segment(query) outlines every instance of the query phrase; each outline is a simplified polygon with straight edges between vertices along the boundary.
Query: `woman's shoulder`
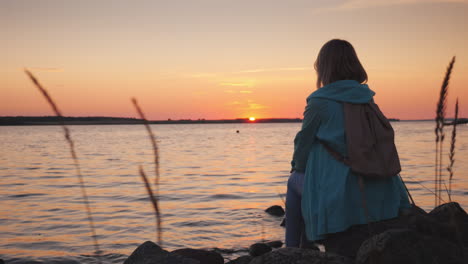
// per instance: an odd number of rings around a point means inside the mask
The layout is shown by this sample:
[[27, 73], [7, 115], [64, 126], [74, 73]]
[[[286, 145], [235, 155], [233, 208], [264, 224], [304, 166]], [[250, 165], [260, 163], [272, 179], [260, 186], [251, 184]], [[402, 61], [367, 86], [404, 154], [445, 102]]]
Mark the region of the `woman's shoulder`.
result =
[[311, 108], [319, 110], [320, 109], [325, 109], [329, 107], [339, 107], [342, 105], [339, 102], [323, 98], [317, 97], [308, 97], [307, 100], [307, 108]]

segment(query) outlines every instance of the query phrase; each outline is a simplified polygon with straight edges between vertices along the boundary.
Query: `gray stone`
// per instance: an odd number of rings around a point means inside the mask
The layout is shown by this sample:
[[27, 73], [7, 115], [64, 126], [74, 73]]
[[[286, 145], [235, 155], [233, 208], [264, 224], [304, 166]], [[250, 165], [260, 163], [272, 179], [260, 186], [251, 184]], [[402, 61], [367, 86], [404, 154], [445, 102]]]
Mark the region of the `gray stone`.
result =
[[254, 257], [260, 256], [271, 251], [272, 251], [272, 247], [264, 243], [255, 243], [249, 247], [249, 254]]
[[142, 244], [125, 260], [124, 264], [177, 264], [201, 264], [198, 260], [188, 258], [178, 255], [174, 254], [170, 254], [169, 252], [164, 250], [156, 244], [150, 241], [147, 241]]
[[225, 264], [249, 264], [253, 258], [254, 257], [248, 256], [242, 256], [238, 258], [228, 262]]
[[356, 264], [371, 264], [375, 263], [384, 264], [424, 264], [428, 263], [449, 264], [459, 264], [466, 263], [463, 259], [463, 249], [452, 243], [446, 240], [436, 239], [432, 237], [425, 236], [409, 229], [391, 229], [367, 239], [359, 249], [356, 260]]
[[281, 248], [283, 246], [283, 242], [279, 240], [275, 240], [277, 241], [269, 241], [264, 244], [266, 244], [271, 247], [274, 248]]
[[264, 211], [271, 215], [280, 217], [285, 215], [285, 211], [281, 206], [277, 205], [273, 205]]
[[439, 221], [447, 222], [451, 221], [454, 217], [459, 218], [465, 220], [467, 220], [468, 216], [466, 212], [464, 210], [458, 203], [454, 202], [450, 202], [450, 203], [443, 204], [438, 206], [432, 210], [429, 214], [432, 217]]
[[224, 264], [224, 259], [220, 254], [216, 252], [198, 249], [184, 248], [185, 249], [180, 249], [172, 251], [171, 253], [174, 254], [180, 255], [185, 257], [198, 260], [201, 264]]
[[326, 253], [311, 249], [289, 248], [281, 248], [255, 258], [249, 264], [262, 264], [266, 263], [271, 264], [352, 264], [353, 262], [348, 258], [331, 253]]

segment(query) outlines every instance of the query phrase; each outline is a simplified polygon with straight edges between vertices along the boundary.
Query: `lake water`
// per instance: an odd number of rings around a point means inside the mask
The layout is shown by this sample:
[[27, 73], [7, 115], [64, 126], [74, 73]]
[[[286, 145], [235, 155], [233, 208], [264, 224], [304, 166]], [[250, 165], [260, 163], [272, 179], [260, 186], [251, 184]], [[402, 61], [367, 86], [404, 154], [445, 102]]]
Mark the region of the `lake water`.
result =
[[[161, 178], [160, 185], [160, 203], [163, 220], [163, 234], [164, 248], [171, 250], [183, 247], [243, 250], [253, 243], [265, 240], [283, 240], [284, 229], [279, 226], [282, 219], [268, 215], [263, 210], [274, 204], [282, 205], [281, 195], [285, 194], [294, 137], [300, 127], [299, 123], [282, 124], [253, 124], [153, 125], [160, 149]], [[18, 127], [0, 127], [0, 257], [11, 263], [23, 263], [30, 260], [50, 262], [92, 263], [93, 244], [73, 163], [60, 126], [22, 126]], [[138, 171], [138, 166], [143, 165], [148, 175], [154, 177], [153, 151], [143, 125], [108, 125], [104, 126], [70, 126], [87, 188], [104, 263], [121, 263], [138, 245], [147, 240], [157, 241], [154, 213]], [[402, 174], [417, 204], [429, 211], [434, 205], [433, 187], [435, 150], [433, 122], [397, 122], [393, 124], [396, 133], [396, 141], [403, 168]], [[468, 126], [458, 126], [453, 196], [463, 207], [468, 208]], [[447, 128], [446, 139], [450, 138], [451, 128]], [[449, 159], [444, 154], [445, 165]], [[448, 150], [448, 139], [444, 149]]]

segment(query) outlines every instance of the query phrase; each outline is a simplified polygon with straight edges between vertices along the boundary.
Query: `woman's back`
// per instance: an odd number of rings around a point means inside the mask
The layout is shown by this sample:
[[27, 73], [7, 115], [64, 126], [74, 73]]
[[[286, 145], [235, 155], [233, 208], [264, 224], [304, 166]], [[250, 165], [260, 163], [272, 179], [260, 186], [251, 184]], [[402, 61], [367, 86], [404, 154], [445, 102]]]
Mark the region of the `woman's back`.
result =
[[[346, 134], [344, 126], [343, 102], [354, 103], [367, 103], [371, 101], [375, 93], [365, 85], [352, 80], [343, 80], [324, 86], [309, 96], [307, 110], [312, 112], [304, 122], [307, 133], [301, 136], [307, 138], [300, 141], [311, 146], [302, 153], [297, 153], [298, 160], [301, 160], [300, 155], [306, 155], [305, 178], [302, 202], [303, 217], [306, 223], [307, 236], [311, 240], [323, 239], [325, 234], [340, 232], [353, 225], [365, 224], [367, 220], [362, 203], [362, 197], [358, 182], [358, 176], [351, 171], [349, 167], [332, 157], [320, 141], [325, 141], [323, 142], [346, 157]], [[397, 176], [386, 180], [374, 181], [366, 181], [364, 192], [372, 222], [396, 217], [400, 208], [409, 206], [405, 191]], [[311, 143], [307, 143], [310, 139]]]
[[[377, 181], [365, 180], [365, 188], [362, 193], [358, 183], [359, 175], [354, 174], [348, 166], [334, 158], [325, 148], [321, 141], [346, 157], [346, 134], [344, 123], [343, 103], [363, 104], [371, 102], [375, 93], [366, 85], [367, 79], [367, 74], [360, 62], [354, 49], [350, 43], [343, 40], [335, 39], [326, 43], [321, 49], [315, 63], [315, 67], [317, 74], [317, 90], [308, 97], [301, 130], [297, 133], [294, 143], [294, 152], [292, 162], [292, 171], [305, 173], [301, 200], [302, 212], [302, 217], [305, 223], [307, 238], [313, 241], [326, 239], [327, 235], [344, 231], [354, 225], [366, 224], [368, 219], [363, 208], [363, 196], [367, 203], [367, 207], [371, 221], [377, 221], [397, 217], [400, 209], [410, 206], [404, 186], [397, 176]], [[288, 231], [288, 211], [287, 207], [287, 219], [286, 226]]]

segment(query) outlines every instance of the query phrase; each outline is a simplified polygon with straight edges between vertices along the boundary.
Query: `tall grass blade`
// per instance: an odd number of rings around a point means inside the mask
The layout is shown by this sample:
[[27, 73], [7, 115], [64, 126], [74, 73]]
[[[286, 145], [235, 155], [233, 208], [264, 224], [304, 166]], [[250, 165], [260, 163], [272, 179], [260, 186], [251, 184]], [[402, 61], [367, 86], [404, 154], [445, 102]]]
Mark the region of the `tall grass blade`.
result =
[[[157, 227], [158, 237], [158, 243], [161, 247], [163, 242], [162, 239], [162, 223], [158, 197], [159, 197], [159, 183], [160, 175], [159, 168], [160, 170], [159, 161], [159, 151], [154, 133], [152, 131], [148, 121], [144, 113], [137, 102], [136, 98], [132, 98], [131, 100], [138, 114], [143, 121], [143, 123], [148, 133], [153, 150], [154, 154], [155, 174], [155, 181], [154, 183], [156, 196], [153, 195], [151, 188], [147, 188], [149, 195], [152, 200], [156, 216]], [[140, 168], [140, 174], [144, 171]]]
[[444, 130], [444, 126], [446, 107], [446, 103], [448, 92], [448, 87], [451, 74], [455, 60], [455, 55], [449, 64], [440, 90], [438, 103], [436, 109], [436, 126], [435, 130], [436, 138], [436, 149], [435, 182], [435, 191], [438, 195], [439, 198], [435, 197], [435, 207], [441, 203], [442, 187], [443, 178], [442, 169], [442, 164], [443, 142], [445, 137]]
[[158, 243], [162, 248], [162, 239], [161, 222], [160, 211], [158, 203], [158, 200], [154, 195], [152, 190], [148, 179], [144, 171], [142, 166], [140, 166], [139, 169], [140, 176], [141, 176], [143, 181], [144, 181], [147, 192], [150, 199], [154, 208], [155, 213], [156, 225], [158, 232], [157, 239]]
[[452, 181], [454, 173], [453, 168], [453, 167], [455, 160], [455, 147], [457, 131], [456, 131], [458, 120], [458, 116], [459, 106], [458, 99], [457, 97], [455, 108], [455, 116], [454, 118], [452, 131], [451, 138], [450, 150], [449, 155], [449, 159], [450, 163], [447, 169], [449, 173], [449, 193], [448, 191], [449, 197], [449, 201], [452, 201], [451, 196], [452, 198]]
[[74, 146], [74, 142], [71, 137], [71, 134], [68, 128], [65, 124], [63, 120], [63, 116], [60, 110], [57, 105], [48, 92], [39, 82], [35, 76], [29, 71], [26, 68], [24, 71], [42, 94], [48, 103], [51, 107], [56, 116], [59, 117], [59, 122], [63, 130], [65, 138], [68, 143], [70, 150], [72, 158], [73, 159], [81, 190], [84, 203], [87, 214], [87, 216], [91, 230], [93, 241], [94, 241], [95, 253], [97, 255], [99, 263], [101, 263], [100, 256], [100, 252], [99, 245], [95, 229], [94, 221], [92, 215], [86, 190], [84, 180], [82, 175], [80, 166]]
[[156, 142], [156, 138], [149, 125], [149, 123], [145, 115], [139, 105], [136, 99], [137, 98], [132, 98], [132, 102], [137, 110], [138, 114], [143, 121], [145, 123], [143, 123], [148, 133], [152, 146], [154, 154], [155, 172], [155, 187], [156, 194], [158, 194], [159, 180], [160, 176], [159, 171], [159, 150]]

